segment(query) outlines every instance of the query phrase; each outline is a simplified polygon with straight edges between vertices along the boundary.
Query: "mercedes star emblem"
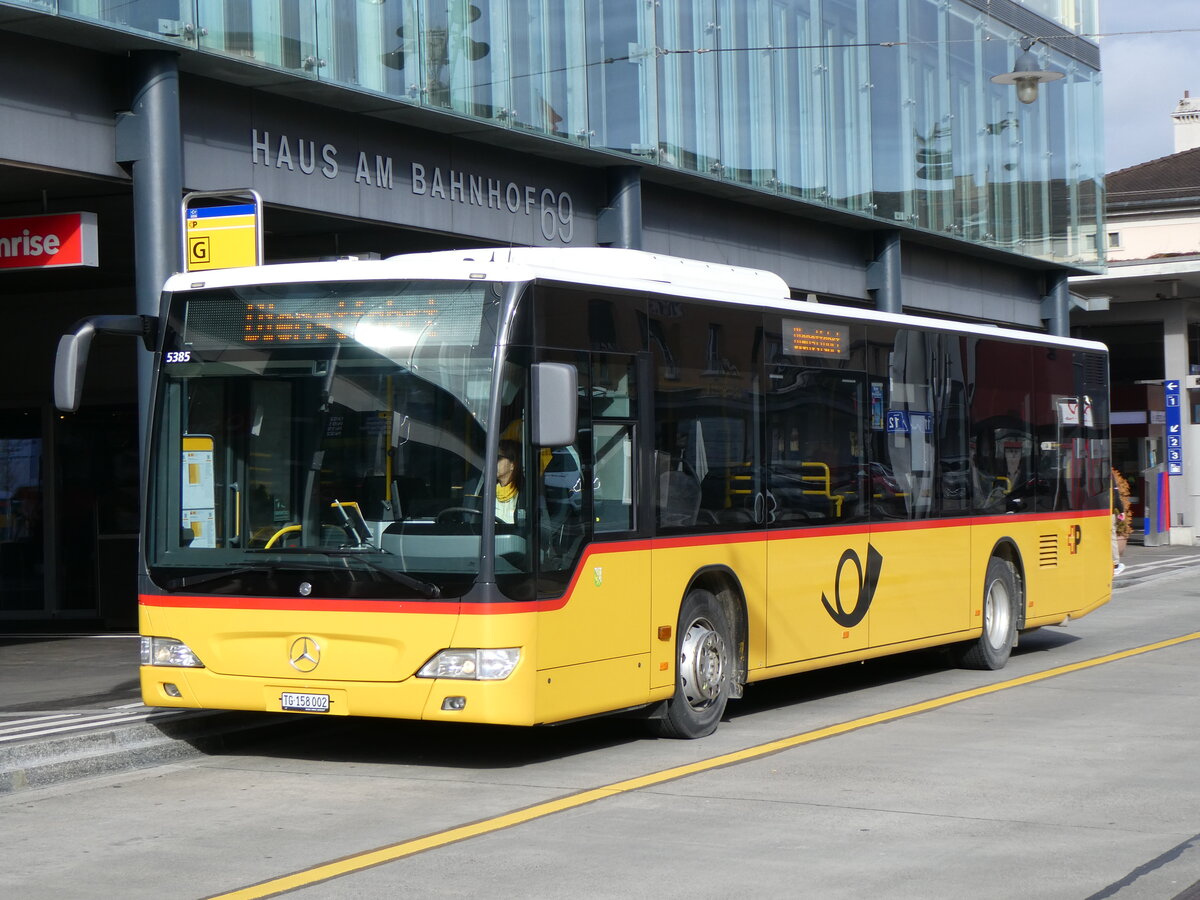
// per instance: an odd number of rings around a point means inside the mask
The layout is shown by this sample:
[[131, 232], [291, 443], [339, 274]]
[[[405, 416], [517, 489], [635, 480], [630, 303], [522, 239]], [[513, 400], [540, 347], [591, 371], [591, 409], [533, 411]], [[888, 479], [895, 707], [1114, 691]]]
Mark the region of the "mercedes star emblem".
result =
[[313, 638], [305, 636], [296, 639], [291, 645], [289, 657], [291, 665], [298, 671], [302, 673], [309, 673], [317, 667], [320, 661], [320, 646]]

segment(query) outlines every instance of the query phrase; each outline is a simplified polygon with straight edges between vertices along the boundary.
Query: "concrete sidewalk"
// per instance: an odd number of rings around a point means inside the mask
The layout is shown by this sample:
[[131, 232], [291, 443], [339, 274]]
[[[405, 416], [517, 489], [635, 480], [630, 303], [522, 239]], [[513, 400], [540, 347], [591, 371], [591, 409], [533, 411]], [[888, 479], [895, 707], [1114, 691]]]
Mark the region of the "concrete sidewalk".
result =
[[0, 794], [50, 785], [77, 778], [105, 774], [201, 756], [252, 738], [255, 731], [287, 722], [293, 717], [269, 714], [152, 708], [142, 705], [138, 677], [139, 638], [135, 635], [121, 634], [0, 635]]
[[[0, 794], [57, 783], [75, 778], [110, 773], [196, 757], [252, 739], [257, 731], [299, 721], [295, 715], [164, 709], [142, 706], [138, 681], [139, 637], [127, 634], [0, 635]], [[1115, 592], [1196, 567], [1200, 574], [1200, 547], [1145, 547], [1131, 541], [1122, 557], [1127, 569], [1113, 581]]]

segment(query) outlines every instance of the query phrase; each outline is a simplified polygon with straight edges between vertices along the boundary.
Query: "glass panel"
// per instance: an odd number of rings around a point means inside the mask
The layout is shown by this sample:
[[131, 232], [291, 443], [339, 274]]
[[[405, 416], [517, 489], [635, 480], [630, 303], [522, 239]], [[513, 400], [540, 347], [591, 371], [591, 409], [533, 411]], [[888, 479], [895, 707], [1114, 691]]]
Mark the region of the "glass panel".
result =
[[[7, 0], [6, 5], [20, 7], [25, 7], [33, 9], [48, 11], [54, 11], [56, 7], [58, 0]], [[88, 17], [93, 18], [94, 16], [89, 14]]]
[[[61, 14], [101, 22], [121, 29], [148, 33], [155, 36], [187, 42], [195, 39], [193, 4], [190, 0], [59, 0], [58, 9]], [[53, 2], [28, 4], [37, 7], [53, 9]]]
[[761, 429], [758, 366], [761, 331], [756, 318], [712, 305], [651, 304], [647, 333], [656, 358], [654, 472], [658, 521], [660, 528], [702, 530], [761, 522], [762, 499], [758, 466]]
[[420, 49], [422, 56], [422, 103], [448, 109], [487, 119], [506, 113], [503, 98], [508, 75], [507, 67], [508, 47], [504, 32], [505, 11], [503, 6], [459, 0], [421, 0]]
[[866, 463], [861, 414], [866, 398], [865, 378], [859, 373], [781, 364], [771, 367], [767, 401], [768, 437], [767, 441], [768, 521], [779, 528], [802, 525], [841, 524], [866, 520]]
[[705, 0], [661, 0], [656, 6], [656, 29], [659, 49], [658, 64], [659, 163], [702, 173], [720, 175], [723, 167], [719, 155], [718, 116], [714, 100], [717, 96], [717, 54], [697, 50], [713, 50], [716, 46], [716, 24], [712, 3]]
[[592, 360], [592, 413], [595, 418], [636, 418], [636, 367], [633, 360], [628, 357], [594, 354]]
[[[986, 226], [980, 237], [983, 241], [1013, 251], [1019, 250], [1020, 216], [1019, 202], [1021, 134], [1015, 90], [1009, 86], [989, 82], [982, 83], [983, 125], [984, 133], [981, 165], [985, 168], [987, 183], [987, 205]], [[993, 32], [985, 35], [993, 39], [983, 42], [981, 65], [984, 72], [999, 73], [1011, 70], [1012, 60], [1009, 55], [1006, 42], [1002, 41], [999, 34]]]
[[313, 77], [322, 63], [316, 55], [315, 18], [314, 0], [234, 0], [198, 0], [198, 25], [200, 29], [200, 48]]
[[586, 136], [586, 73], [582, 0], [513, 0], [509, 5], [509, 57], [512, 66], [510, 92], [512, 124], [550, 135], [579, 137]]
[[976, 469], [979, 473], [980, 489], [976, 496], [976, 509], [993, 513], [1030, 511], [1034, 500], [1035, 436], [1031, 418], [1031, 348], [997, 341], [977, 339], [967, 342], [967, 357], [974, 357], [975, 387], [971, 400], [970, 416]]
[[335, 0], [318, 0], [319, 55], [327, 63], [318, 73], [322, 79], [399, 98], [418, 99], [420, 86], [415, 0], [394, 0], [388, 3], [346, 3]]
[[885, 401], [885, 424], [887, 435], [885, 460], [886, 474], [896, 484], [893, 515], [900, 518], [927, 518], [935, 513], [936, 428], [934, 391], [936, 385], [938, 336], [923, 332], [902, 329], [896, 334], [888, 372], [890, 394]]
[[[279, 571], [297, 569], [328, 596], [432, 596], [428, 583], [462, 583], [477, 572], [480, 536], [493, 480], [483, 474], [497, 302], [484, 283], [363, 283], [288, 285], [211, 290], [175, 297], [166, 341], [175, 359], [164, 368], [160, 391], [166, 404], [153, 462], [151, 570], [160, 585], [179, 588], [200, 577], [215, 590], [283, 591]], [[522, 558], [528, 546], [518, 502], [511, 523], [497, 524], [497, 557]], [[523, 421], [524, 369], [504, 369], [509, 383], [499, 428]]]
[[1099, 0], [1015, 0], [1020, 4], [1078, 34], [1094, 33], [1097, 29]]
[[1108, 417], [1105, 362], [1103, 356], [1054, 348], [1033, 348], [1033, 379], [1037, 389], [1034, 401], [1034, 423], [1036, 431], [1037, 477], [1037, 508], [1043, 510], [1104, 509], [1110, 501], [1107, 493], [1108, 449], [1106, 438]]
[[871, 209], [870, 79], [868, 66], [869, 52], [865, 46], [865, 0], [825, 0], [822, 4], [821, 42], [824, 46], [822, 84], [827, 119], [823, 136], [828, 170], [828, 202], [847, 209], [867, 211]]
[[913, 112], [916, 170], [914, 189], [914, 224], [934, 231], [948, 231], [951, 224], [954, 177], [952, 117], [949, 110], [944, 36], [945, 18], [941, 5], [927, 0], [909, 0], [909, 29], [908, 78]]
[[649, 158], [657, 155], [657, 99], [653, 8], [641, 0], [590, 0], [585, 5], [588, 111], [588, 137], [593, 145]]
[[593, 429], [595, 466], [593, 483], [595, 532], [616, 532], [632, 530], [635, 524], [633, 428], [632, 424], [601, 423], [596, 422]]
[[822, 199], [827, 196], [826, 183], [825, 150], [823, 138], [825, 106], [822, 100], [822, 87], [825, 76], [821, 61], [819, 28], [813, 12], [813, 0], [794, 0], [773, 6], [771, 41], [773, 46], [791, 48], [810, 48], [779, 50], [774, 53], [776, 101], [776, 164], [781, 191], [809, 199]]
[[868, 21], [870, 48], [871, 83], [870, 87], [873, 189], [872, 212], [890, 223], [909, 224], [912, 218], [911, 195], [914, 172], [921, 165], [915, 158], [914, 136], [907, 97], [907, 58], [912, 49], [906, 39], [908, 15], [906, 4], [884, 4], [873, 7]]
[[729, 179], [747, 184], [774, 189], [777, 184], [774, 159], [774, 121], [776, 109], [773, 87], [774, 51], [764, 49], [771, 46], [772, 9], [777, 5], [776, 0], [718, 0], [720, 21], [719, 42], [723, 52], [718, 54], [720, 81], [719, 95], [722, 174]]
[[982, 85], [988, 82], [981, 65], [982, 42], [976, 40], [975, 20], [979, 15], [952, 7], [946, 14], [945, 25], [947, 38], [946, 61], [948, 81], [947, 111], [949, 118], [949, 142], [951, 173], [951, 219], [946, 229], [954, 235], [980, 241], [986, 229], [986, 172], [981, 164], [986, 157], [982, 144], [986, 139], [986, 130], [979, 116], [982, 111]]

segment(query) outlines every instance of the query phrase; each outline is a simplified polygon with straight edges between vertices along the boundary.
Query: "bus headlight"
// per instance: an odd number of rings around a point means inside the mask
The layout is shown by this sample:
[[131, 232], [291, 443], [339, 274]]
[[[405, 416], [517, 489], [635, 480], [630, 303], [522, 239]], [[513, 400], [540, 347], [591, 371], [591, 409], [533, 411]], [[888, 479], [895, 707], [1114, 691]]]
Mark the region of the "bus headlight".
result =
[[469, 680], [503, 680], [513, 672], [520, 658], [520, 648], [499, 649], [449, 649], [439, 652], [418, 671], [417, 677]]
[[175, 639], [160, 637], [142, 636], [140, 640], [140, 660], [142, 666], [159, 666], [203, 668], [204, 665], [187, 645]]

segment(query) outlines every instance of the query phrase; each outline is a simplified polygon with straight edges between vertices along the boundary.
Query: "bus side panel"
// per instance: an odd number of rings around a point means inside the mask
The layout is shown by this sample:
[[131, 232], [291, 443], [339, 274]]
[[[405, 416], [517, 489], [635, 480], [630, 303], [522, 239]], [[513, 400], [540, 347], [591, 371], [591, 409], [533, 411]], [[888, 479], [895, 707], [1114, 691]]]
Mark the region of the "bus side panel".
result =
[[1062, 621], [1068, 615], [1077, 616], [1107, 601], [1111, 594], [1111, 553], [1109, 516], [1105, 513], [1081, 512], [1072, 516], [1035, 519], [1020, 517], [1000, 517], [976, 520], [972, 559], [972, 628], [981, 627], [982, 605], [986, 567], [998, 543], [1012, 541], [1018, 548], [1020, 559], [1018, 567], [1024, 579], [1025, 623], [1031, 625]]
[[646, 653], [650, 644], [650, 619], [651, 551], [639, 542], [636, 549], [622, 550], [617, 545], [585, 554], [562, 606], [538, 613], [537, 670], [557, 669], [567, 666]]
[[551, 723], [644, 704], [650, 699], [647, 688], [647, 677], [650, 667], [648, 654], [638, 654], [633, 656], [602, 660], [554, 669], [539, 669], [536, 678], [536, 722]]
[[[767, 548], [759, 532], [743, 540], [732, 540], [715, 537], [712, 543], [675, 546], [676, 542], [669, 539], [654, 542], [652, 583], [651, 628], [655, 638], [651, 647], [651, 689], [669, 689], [674, 686], [676, 674], [676, 647], [679, 609], [693, 577], [701, 570], [729, 569], [745, 597], [749, 631], [748, 662], [750, 670], [761, 667], [765, 633]], [[669, 640], [658, 639], [659, 628], [670, 627]]]
[[1111, 517], [1105, 513], [1081, 512], [1074, 517], [1048, 520], [1029, 524], [1020, 545], [1025, 561], [1027, 586], [1026, 597], [1026, 621], [1054, 617], [1060, 620], [1067, 615], [1077, 616], [1107, 600], [1111, 590]]
[[767, 665], [772, 666], [864, 649], [869, 645], [870, 613], [866, 613], [859, 622], [850, 623], [860, 610], [860, 568], [865, 575], [868, 568], [868, 537], [864, 528], [847, 531], [840, 529], [826, 533], [816, 528], [798, 537], [795, 532], [774, 533], [768, 543], [769, 576], [767, 622]]
[[871, 545], [881, 558], [878, 585], [870, 610], [870, 646], [881, 646], [957, 632], [972, 627], [971, 604], [973, 596], [970, 566], [971, 530], [967, 520], [957, 520], [956, 524], [943, 526], [934, 519], [919, 526], [876, 530], [871, 533]]

